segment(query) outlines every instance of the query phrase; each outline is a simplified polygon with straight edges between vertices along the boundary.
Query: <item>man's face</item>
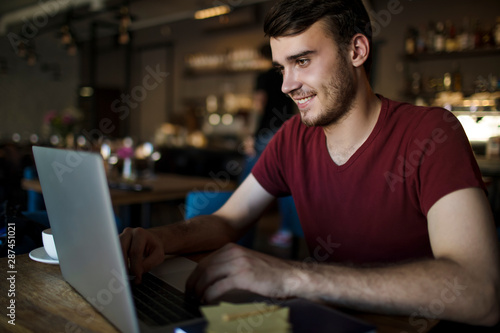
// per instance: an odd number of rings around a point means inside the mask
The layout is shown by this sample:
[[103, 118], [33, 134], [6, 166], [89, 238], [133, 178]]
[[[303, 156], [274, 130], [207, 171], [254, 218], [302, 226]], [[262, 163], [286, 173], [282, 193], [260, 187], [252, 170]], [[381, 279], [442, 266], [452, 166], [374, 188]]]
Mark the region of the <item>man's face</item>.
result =
[[280, 69], [283, 75], [282, 91], [294, 100], [300, 111], [302, 122], [308, 126], [327, 126], [338, 121], [349, 112], [356, 91], [354, 80], [353, 67], [346, 59], [347, 54], [341, 55], [338, 47], [332, 37], [326, 34], [323, 23], [319, 20], [307, 30], [299, 35], [285, 37], [271, 38], [270, 42], [275, 66]]

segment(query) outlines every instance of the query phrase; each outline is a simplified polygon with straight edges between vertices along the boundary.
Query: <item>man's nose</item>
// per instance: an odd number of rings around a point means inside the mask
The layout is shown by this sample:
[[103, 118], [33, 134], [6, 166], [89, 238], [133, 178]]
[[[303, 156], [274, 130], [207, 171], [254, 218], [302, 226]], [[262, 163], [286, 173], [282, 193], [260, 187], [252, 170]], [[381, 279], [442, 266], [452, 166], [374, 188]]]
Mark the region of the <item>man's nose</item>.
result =
[[286, 71], [283, 75], [283, 80], [282, 89], [281, 89], [283, 93], [288, 95], [289, 94], [293, 91], [301, 88], [302, 84], [299, 80], [298, 77], [297, 73], [293, 71]]

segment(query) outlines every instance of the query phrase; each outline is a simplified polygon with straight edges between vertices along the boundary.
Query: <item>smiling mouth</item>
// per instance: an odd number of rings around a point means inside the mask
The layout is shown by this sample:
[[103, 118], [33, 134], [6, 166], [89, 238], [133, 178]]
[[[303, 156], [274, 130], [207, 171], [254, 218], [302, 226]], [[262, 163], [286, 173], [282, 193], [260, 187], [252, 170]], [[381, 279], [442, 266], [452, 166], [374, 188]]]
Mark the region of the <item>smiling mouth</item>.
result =
[[295, 99], [296, 104], [300, 107], [306, 106], [310, 100], [311, 101], [315, 96], [315, 95], [311, 96], [310, 96], [298, 99]]

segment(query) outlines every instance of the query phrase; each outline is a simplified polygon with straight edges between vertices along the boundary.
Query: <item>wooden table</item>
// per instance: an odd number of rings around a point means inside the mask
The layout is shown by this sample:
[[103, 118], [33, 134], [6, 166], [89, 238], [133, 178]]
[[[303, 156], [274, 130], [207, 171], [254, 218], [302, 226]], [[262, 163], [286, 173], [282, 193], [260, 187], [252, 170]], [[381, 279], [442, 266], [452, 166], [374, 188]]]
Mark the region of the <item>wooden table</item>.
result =
[[[131, 191], [111, 189], [110, 192], [112, 202], [114, 206], [137, 204], [167, 201], [175, 199], [183, 199], [188, 192], [195, 190], [201, 191], [208, 190], [208, 191], [231, 190], [235, 188], [234, 182], [220, 179], [215, 179], [204, 177], [187, 176], [174, 174], [158, 174], [150, 178], [138, 180], [136, 183], [150, 188], [150, 191]], [[30, 190], [42, 193], [41, 185], [38, 180], [32, 180], [22, 179], [22, 188], [26, 190]]]
[[[63, 279], [58, 265], [43, 264], [32, 260], [26, 254], [17, 256], [13, 268], [8, 267], [8, 258], [1, 258], [0, 285], [3, 312], [7, 310], [0, 322], [0, 332], [93, 332], [117, 332], [117, 330], [74, 290]], [[409, 316], [388, 316], [354, 312], [353, 315], [377, 326], [377, 332], [385, 333], [418, 332], [425, 332], [438, 322], [429, 320], [427, 330], [421, 330], [422, 326], [411, 326]], [[13, 300], [16, 308], [11, 312], [15, 313], [15, 326], [8, 323], [10, 319], [7, 315], [11, 310], [6, 309]], [[9, 276], [14, 278], [15, 283], [10, 283]], [[9, 294], [9, 288], [16, 294]]]
[[[137, 180], [135, 183], [150, 189], [151, 190], [138, 191], [110, 189], [111, 200], [116, 210], [121, 210], [120, 214], [123, 220], [124, 225], [134, 225], [130, 221], [130, 209], [131, 205], [141, 205], [141, 227], [150, 227], [150, 208], [151, 203], [182, 199], [186, 197], [187, 193], [191, 191], [214, 191], [233, 190], [237, 187], [235, 183], [226, 179], [221, 179], [180, 175], [174, 174], [157, 174], [150, 178]], [[36, 179], [34, 180], [22, 179], [22, 186], [23, 189], [42, 193], [40, 182]], [[116, 180], [111, 180], [111, 182], [116, 182]]]

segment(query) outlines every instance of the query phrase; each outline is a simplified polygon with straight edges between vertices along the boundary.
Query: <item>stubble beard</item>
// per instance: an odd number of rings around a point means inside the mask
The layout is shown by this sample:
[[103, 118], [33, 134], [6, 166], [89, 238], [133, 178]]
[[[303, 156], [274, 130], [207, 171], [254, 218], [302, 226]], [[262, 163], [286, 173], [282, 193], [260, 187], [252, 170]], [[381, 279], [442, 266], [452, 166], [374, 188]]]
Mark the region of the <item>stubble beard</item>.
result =
[[316, 117], [312, 119], [305, 119], [304, 114], [301, 113], [301, 120], [307, 127], [318, 126], [325, 127], [338, 122], [350, 112], [356, 92], [356, 90], [353, 77], [350, 75], [345, 58], [341, 57], [342, 61], [339, 65], [339, 70], [338, 75], [333, 77], [326, 84], [322, 85], [321, 90], [326, 98], [326, 106], [321, 109]]

